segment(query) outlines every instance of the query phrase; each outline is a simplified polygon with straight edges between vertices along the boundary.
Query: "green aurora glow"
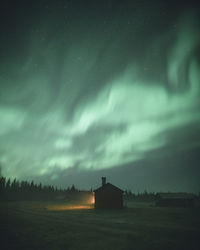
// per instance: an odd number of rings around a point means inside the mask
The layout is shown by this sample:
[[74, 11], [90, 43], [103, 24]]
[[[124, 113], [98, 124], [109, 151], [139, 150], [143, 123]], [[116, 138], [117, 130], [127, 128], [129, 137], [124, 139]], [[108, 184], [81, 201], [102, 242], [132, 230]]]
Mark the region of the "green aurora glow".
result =
[[[141, 17], [142, 9], [133, 17], [129, 15], [121, 17], [121, 11], [117, 12], [104, 24], [100, 17], [94, 20], [94, 24], [91, 24], [92, 17], [81, 16], [78, 20], [68, 18], [68, 22], [59, 29], [63, 20], [56, 15], [44, 18], [33, 24], [30, 31], [21, 31], [21, 36], [25, 37], [28, 44], [15, 46], [22, 54], [8, 57], [1, 68], [0, 81], [0, 153], [4, 176], [22, 178], [50, 175], [54, 181], [57, 177], [55, 170], [62, 171], [76, 166], [80, 171], [101, 170], [129, 163], [137, 164], [138, 161], [152, 157], [163, 157], [167, 154], [163, 149], [170, 142], [175, 151], [186, 151], [200, 146], [199, 137], [183, 144], [171, 142], [171, 133], [177, 131], [184, 131], [185, 127], [200, 128], [200, 63], [196, 53], [200, 43], [200, 32], [195, 15], [186, 13], [173, 21], [175, 29], [169, 29], [170, 25], [163, 25], [146, 40], [149, 35], [143, 36], [144, 29], [148, 29], [146, 22], [151, 15]], [[156, 16], [154, 21], [153, 25], [160, 16]], [[141, 39], [142, 45], [138, 43]], [[55, 17], [58, 18], [55, 24]]]

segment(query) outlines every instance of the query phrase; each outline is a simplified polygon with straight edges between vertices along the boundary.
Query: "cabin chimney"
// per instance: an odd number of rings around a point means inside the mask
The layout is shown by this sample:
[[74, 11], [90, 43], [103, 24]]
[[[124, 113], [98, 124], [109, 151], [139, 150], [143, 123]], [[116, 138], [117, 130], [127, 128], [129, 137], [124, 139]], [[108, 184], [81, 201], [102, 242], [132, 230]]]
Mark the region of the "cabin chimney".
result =
[[103, 187], [106, 183], [106, 177], [102, 177], [102, 185]]

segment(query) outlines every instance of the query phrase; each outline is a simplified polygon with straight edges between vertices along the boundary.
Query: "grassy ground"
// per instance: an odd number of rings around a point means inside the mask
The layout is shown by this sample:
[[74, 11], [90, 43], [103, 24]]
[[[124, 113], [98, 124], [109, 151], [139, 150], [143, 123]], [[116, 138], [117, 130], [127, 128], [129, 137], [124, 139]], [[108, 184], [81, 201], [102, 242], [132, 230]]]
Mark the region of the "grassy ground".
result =
[[72, 210], [60, 210], [58, 209], [52, 210], [48, 208], [61, 206], [63, 209], [63, 204], [59, 204], [28, 202], [1, 202], [0, 207], [0, 249], [25, 249], [29, 250], [36, 249], [52, 249], [66, 249], [73, 250], [77, 249], [98, 250], [127, 250], [131, 249], [140, 250], [155, 250], [160, 249], [165, 250], [188, 250], [199, 249], [200, 241], [199, 237], [200, 233], [200, 212], [199, 208], [159, 208], [150, 203], [131, 203], [128, 208], [120, 210], [96, 210], [92, 209]]

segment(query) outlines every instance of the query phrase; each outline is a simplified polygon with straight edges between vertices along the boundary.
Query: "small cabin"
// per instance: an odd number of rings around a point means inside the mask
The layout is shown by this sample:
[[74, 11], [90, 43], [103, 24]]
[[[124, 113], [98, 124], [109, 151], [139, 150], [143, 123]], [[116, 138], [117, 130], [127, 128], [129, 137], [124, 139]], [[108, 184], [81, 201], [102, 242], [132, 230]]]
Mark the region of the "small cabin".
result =
[[102, 177], [102, 186], [95, 190], [94, 189], [95, 199], [95, 208], [114, 208], [112, 209], [119, 208], [123, 208], [123, 190], [115, 186], [110, 183], [106, 183], [106, 177]]
[[156, 206], [160, 206], [175, 207], [193, 207], [195, 202], [194, 195], [185, 193], [157, 193], [156, 198]]

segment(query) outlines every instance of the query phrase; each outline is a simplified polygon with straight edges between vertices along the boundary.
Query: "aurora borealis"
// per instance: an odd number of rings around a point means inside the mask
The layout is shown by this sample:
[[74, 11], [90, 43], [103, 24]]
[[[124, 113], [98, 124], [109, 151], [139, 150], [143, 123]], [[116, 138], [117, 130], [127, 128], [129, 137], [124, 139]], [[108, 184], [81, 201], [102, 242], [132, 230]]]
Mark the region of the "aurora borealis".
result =
[[200, 147], [200, 30], [199, 5], [194, 1], [171, 2], [161, 1], [59, 1], [40, 0], [42, 1], [17, 1], [13, 4], [9, 3], [2, 9], [1, 21], [0, 100], [0, 161], [3, 174], [8, 177], [21, 179], [25, 178], [55, 183], [62, 186], [73, 183], [80, 187], [87, 188], [95, 185], [97, 178], [103, 174], [123, 187], [138, 190], [147, 189], [151, 191], [162, 190], [199, 191], [199, 159], [198, 154]]

